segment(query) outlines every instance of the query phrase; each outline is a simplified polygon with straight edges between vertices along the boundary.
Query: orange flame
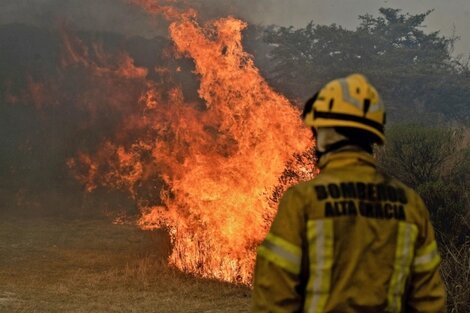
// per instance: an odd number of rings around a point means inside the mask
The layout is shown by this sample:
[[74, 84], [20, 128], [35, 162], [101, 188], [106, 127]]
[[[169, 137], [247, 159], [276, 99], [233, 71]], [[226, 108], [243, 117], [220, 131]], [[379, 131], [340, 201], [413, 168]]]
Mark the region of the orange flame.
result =
[[[171, 21], [169, 32], [179, 56], [192, 58], [200, 81], [199, 96], [204, 102], [204, 107], [186, 101], [180, 88], [167, 88], [145, 78], [148, 72], [135, 66], [130, 58], [120, 59], [116, 68], [103, 53], [96, 53], [104, 67], [90, 61], [86, 48], [74, 49], [78, 44], [65, 39], [67, 54], [64, 65], [77, 64], [87, 68], [96, 76], [104, 75], [121, 78], [145, 81], [145, 89], [133, 114], [129, 114], [113, 140], [105, 142], [94, 155], [83, 153], [67, 163], [90, 192], [98, 186], [129, 190], [143, 213], [138, 223], [142, 229], [165, 228], [170, 232], [173, 248], [169, 261], [179, 269], [205, 277], [246, 284], [251, 283], [256, 247], [265, 236], [276, 210], [277, 196], [292, 183], [314, 175], [312, 160], [306, 152], [312, 144], [308, 130], [301, 125], [298, 112], [285, 97], [272, 90], [255, 67], [252, 57], [242, 49], [242, 32], [247, 23], [231, 17], [211, 21], [201, 26], [196, 20], [197, 14], [192, 10], [175, 9], [168, 0], [164, 5], [157, 1], [132, 0], [152, 14], [162, 14]], [[160, 201], [152, 200], [142, 194], [149, 194]], [[158, 68], [159, 73], [166, 73], [164, 69]]]
[[[118, 77], [130, 79], [137, 78], [145, 78], [148, 73], [147, 69], [134, 66], [134, 62], [132, 58], [126, 54], [119, 55], [116, 62], [105, 53], [101, 45], [94, 44], [91, 51], [82, 41], [68, 33], [64, 25], [60, 27], [64, 52], [61, 59], [61, 64], [64, 68], [75, 65], [79, 65], [92, 70], [95, 74], [100, 76], [114, 74]], [[97, 62], [91, 62], [91, 56], [93, 54], [97, 60]], [[112, 64], [118, 64], [113, 68]]]

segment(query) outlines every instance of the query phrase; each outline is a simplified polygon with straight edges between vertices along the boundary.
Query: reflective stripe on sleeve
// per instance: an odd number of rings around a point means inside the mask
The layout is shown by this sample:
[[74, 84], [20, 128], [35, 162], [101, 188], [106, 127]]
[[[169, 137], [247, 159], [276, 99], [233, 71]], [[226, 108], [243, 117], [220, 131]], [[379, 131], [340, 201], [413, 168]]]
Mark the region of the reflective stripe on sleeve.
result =
[[387, 312], [401, 312], [402, 301], [406, 280], [410, 272], [411, 263], [414, 255], [414, 247], [418, 231], [416, 225], [404, 222], [399, 222], [398, 227], [397, 240], [394, 265], [394, 270], [390, 281], [388, 293], [388, 303]]
[[414, 260], [413, 267], [413, 272], [423, 272], [433, 270], [440, 263], [441, 259], [438, 252], [436, 240], [432, 242], [432, 243], [416, 252], [416, 256]]
[[334, 237], [334, 233], [333, 220], [329, 219], [313, 220], [307, 222], [307, 235], [309, 248], [310, 268], [310, 276], [307, 287], [307, 300], [304, 311], [309, 313], [324, 312], [325, 307], [329, 296], [331, 283], [331, 272], [333, 263]]
[[278, 266], [296, 275], [300, 273], [301, 263], [301, 257], [302, 255], [301, 248], [279, 237], [269, 233], [265, 240], [262, 244], [258, 249], [258, 255], [268, 260]]

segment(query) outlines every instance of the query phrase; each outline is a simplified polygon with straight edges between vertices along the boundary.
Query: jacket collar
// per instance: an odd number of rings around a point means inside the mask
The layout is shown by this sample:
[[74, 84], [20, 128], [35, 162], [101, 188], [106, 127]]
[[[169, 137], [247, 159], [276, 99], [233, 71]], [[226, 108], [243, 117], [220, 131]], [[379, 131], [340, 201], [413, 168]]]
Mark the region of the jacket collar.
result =
[[324, 155], [319, 159], [318, 166], [320, 169], [333, 167], [340, 167], [354, 165], [363, 165], [375, 167], [377, 166], [377, 162], [372, 155], [362, 150], [356, 149], [346, 149], [338, 151], [333, 151]]

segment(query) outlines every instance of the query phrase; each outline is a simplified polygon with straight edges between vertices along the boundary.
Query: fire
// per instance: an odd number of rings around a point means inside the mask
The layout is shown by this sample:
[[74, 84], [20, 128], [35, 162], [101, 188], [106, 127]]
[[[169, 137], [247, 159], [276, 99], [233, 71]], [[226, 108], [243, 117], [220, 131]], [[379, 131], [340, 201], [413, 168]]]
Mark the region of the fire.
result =
[[[140, 97], [133, 103], [119, 101], [110, 107], [128, 112], [114, 135], [103, 143], [93, 152], [81, 152], [67, 163], [89, 192], [100, 186], [129, 191], [142, 213], [138, 225], [144, 229], [164, 228], [169, 232], [173, 247], [169, 262], [183, 271], [210, 278], [250, 285], [256, 247], [265, 236], [276, 210], [276, 204], [280, 193], [293, 183], [314, 176], [311, 155], [307, 152], [312, 145], [309, 132], [301, 124], [298, 110], [283, 96], [271, 89], [254, 64], [253, 58], [242, 49], [242, 32], [247, 23], [232, 17], [224, 18], [199, 24], [195, 10], [175, 8], [170, 0], [163, 5], [155, 1], [133, 0], [150, 14], [162, 14], [170, 21], [169, 32], [176, 51], [176, 57], [192, 58], [199, 83], [198, 94], [203, 103], [187, 101], [180, 87], [169, 87], [148, 79], [147, 69], [137, 67], [129, 56], [124, 55], [114, 58], [107, 56], [99, 46], [94, 46], [92, 54], [80, 41], [64, 36], [65, 56], [62, 61], [63, 68], [78, 66], [87, 69], [93, 79], [107, 86], [124, 80], [140, 91]], [[158, 68], [157, 73], [170, 76], [170, 69]], [[116, 91], [115, 99], [130, 99]], [[132, 107], [126, 111], [122, 105]], [[183, 71], [178, 67], [175, 72]]]

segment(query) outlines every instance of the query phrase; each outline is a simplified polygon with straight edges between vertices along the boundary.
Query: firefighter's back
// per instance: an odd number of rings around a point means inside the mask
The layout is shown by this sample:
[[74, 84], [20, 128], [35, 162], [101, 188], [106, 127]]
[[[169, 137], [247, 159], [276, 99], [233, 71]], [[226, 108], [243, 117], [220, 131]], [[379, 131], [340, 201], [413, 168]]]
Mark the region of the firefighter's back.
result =
[[423, 230], [426, 212], [421, 200], [415, 192], [397, 180], [377, 170], [372, 156], [366, 153], [345, 151], [332, 154], [323, 159], [321, 174], [311, 181], [294, 187], [303, 194], [303, 199], [309, 199], [304, 207], [307, 221], [306, 234], [308, 246], [309, 279], [307, 284], [305, 311], [311, 312], [335, 312], [401, 312], [406, 283], [412, 269], [417, 240], [423, 241]]

